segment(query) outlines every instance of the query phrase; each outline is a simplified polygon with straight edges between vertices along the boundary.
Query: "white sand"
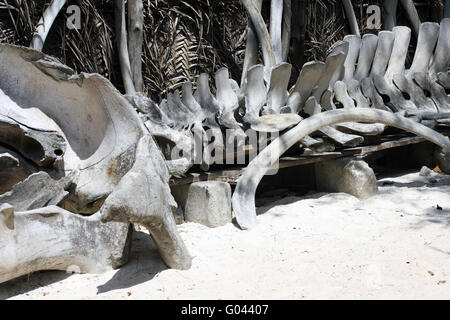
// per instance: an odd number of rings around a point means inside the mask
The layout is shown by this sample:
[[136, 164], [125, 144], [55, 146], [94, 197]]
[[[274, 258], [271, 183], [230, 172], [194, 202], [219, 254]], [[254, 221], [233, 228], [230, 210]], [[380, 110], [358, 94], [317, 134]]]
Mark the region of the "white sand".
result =
[[[68, 275], [63, 272], [46, 272], [38, 273], [0, 285], [0, 298], [23, 299], [303, 299], [379, 298], [394, 299], [450, 299], [450, 176], [439, 175], [436, 183], [430, 183], [429, 179], [414, 173], [382, 180], [395, 181], [393, 185], [380, 186], [380, 195], [363, 202], [344, 194], [317, 194], [310, 197], [282, 199], [272, 206], [259, 209], [258, 227], [251, 231], [240, 231], [232, 224], [212, 230], [197, 224], [183, 224], [179, 229], [194, 258], [192, 268], [187, 271], [167, 270], [150, 240], [142, 233], [138, 233], [134, 243], [134, 252], [131, 261], [122, 269], [99, 275]], [[436, 210], [437, 204], [444, 210]]]

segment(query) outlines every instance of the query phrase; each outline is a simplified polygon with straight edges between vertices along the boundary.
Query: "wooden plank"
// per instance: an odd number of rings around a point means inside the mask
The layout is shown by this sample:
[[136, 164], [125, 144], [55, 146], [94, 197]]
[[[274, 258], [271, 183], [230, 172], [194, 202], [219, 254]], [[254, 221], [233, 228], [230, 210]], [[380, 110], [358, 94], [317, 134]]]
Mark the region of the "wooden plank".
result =
[[[172, 178], [170, 181], [170, 186], [177, 186], [202, 181], [222, 181], [235, 184], [244, 171], [245, 171], [246, 167], [229, 169], [198, 173], [188, 173], [184, 178]], [[357, 154], [358, 152], [354, 150], [344, 150], [341, 152], [334, 152], [323, 154], [319, 154], [312, 156], [286, 157], [281, 158], [279, 164], [279, 169], [299, 166], [338, 158]]]
[[194, 173], [187, 173], [186, 177], [180, 178], [174, 178], [170, 179], [169, 184], [171, 186], [176, 186], [194, 183], [194, 182], [207, 181], [221, 181], [231, 183], [237, 183], [237, 181], [244, 171], [245, 171], [246, 167], [244, 167], [237, 169], [223, 170], [219, 170], [210, 172]]
[[321, 154], [310, 155], [306, 156], [294, 157], [283, 157], [280, 159], [279, 168], [280, 169], [299, 166], [309, 164], [335, 159], [348, 156], [357, 155], [359, 152], [356, 150], [343, 150], [340, 152], [332, 152]]
[[[393, 135], [387, 135], [382, 137], [382, 142], [377, 145], [364, 146], [344, 149], [335, 152], [323, 153], [314, 153], [310, 150], [298, 157], [281, 157], [279, 165], [279, 169], [294, 167], [309, 164], [350, 156], [366, 156], [372, 153], [394, 148], [425, 142], [426, 139], [415, 136], [408, 136], [405, 134], [397, 134]], [[198, 173], [188, 173], [184, 178], [173, 178], [169, 181], [170, 186], [176, 186], [188, 184], [201, 181], [221, 181], [235, 184], [247, 167], [236, 167], [234, 168]], [[450, 131], [446, 130], [440, 132], [448, 137], [450, 135]]]
[[426, 139], [419, 137], [412, 137], [408, 138], [402, 138], [398, 140], [384, 142], [378, 145], [370, 146], [365, 146], [360, 148], [360, 152], [359, 156], [365, 156], [372, 153], [380, 151], [399, 147], [406, 146], [408, 145], [421, 143], [426, 141]]

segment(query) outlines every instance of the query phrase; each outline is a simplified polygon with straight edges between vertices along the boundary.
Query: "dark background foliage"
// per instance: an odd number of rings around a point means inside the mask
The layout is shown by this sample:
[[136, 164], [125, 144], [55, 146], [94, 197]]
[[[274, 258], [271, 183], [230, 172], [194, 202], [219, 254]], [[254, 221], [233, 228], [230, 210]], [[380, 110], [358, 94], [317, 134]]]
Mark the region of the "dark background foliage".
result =
[[[247, 16], [239, 0], [144, 0], [144, 13], [145, 25], [143, 67], [145, 92], [157, 102], [188, 80], [193, 81], [200, 72], [212, 73], [226, 65], [234, 79], [239, 79], [245, 51]], [[58, 17], [50, 33], [43, 51], [56, 57], [79, 72], [97, 72], [108, 78], [122, 91], [122, 85], [115, 44], [113, 0], [69, 0], [67, 5], [79, 5], [82, 12], [82, 30], [70, 30], [65, 27], [66, 15], [64, 10]], [[340, 0], [293, 0], [293, 4], [302, 8], [303, 20], [294, 19], [293, 24], [302, 25], [304, 34], [299, 46], [291, 48], [290, 60], [297, 69], [305, 62], [312, 60], [324, 60], [332, 44], [350, 32]], [[51, 0], [0, 0], [0, 41], [26, 46], [30, 44], [34, 28]], [[442, 0], [416, 1], [422, 21], [438, 21]], [[367, 5], [376, 4], [382, 8], [382, 0], [353, 0], [362, 33], [375, 32], [366, 28], [367, 14]], [[404, 25], [409, 24], [402, 10], [398, 11], [398, 23]], [[265, 0], [263, 14], [268, 22], [270, 1]]]

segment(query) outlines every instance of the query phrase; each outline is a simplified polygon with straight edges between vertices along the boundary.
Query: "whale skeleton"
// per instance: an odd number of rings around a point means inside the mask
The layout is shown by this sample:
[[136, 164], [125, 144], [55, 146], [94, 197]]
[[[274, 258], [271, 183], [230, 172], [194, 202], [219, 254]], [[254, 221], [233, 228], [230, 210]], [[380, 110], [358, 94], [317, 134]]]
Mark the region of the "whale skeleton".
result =
[[[412, 132], [438, 145], [447, 153], [450, 149], [450, 140], [432, 129], [436, 124], [449, 122], [450, 110], [449, 90], [450, 18], [439, 23], [418, 23], [412, 1], [402, 1], [419, 37], [412, 65], [407, 69], [406, 61], [411, 35], [409, 27], [395, 27], [396, 0], [390, 4], [386, 25], [390, 30], [360, 37], [351, 1], [343, 2], [353, 33], [334, 45], [325, 62], [313, 61], [304, 64], [294, 85], [289, 89], [292, 67], [287, 61], [292, 15], [290, 0], [273, 0], [271, 4], [271, 23], [268, 29], [261, 15], [262, 0], [241, 0], [250, 17], [243, 75], [239, 85], [224, 67], [214, 74], [215, 90], [210, 87], [210, 76], [202, 73], [194, 83], [187, 82], [157, 105], [140, 92], [139, 64], [141, 51], [137, 50], [142, 33], [139, 16], [142, 0], [128, 1], [132, 31], [128, 42], [125, 30], [124, 1], [115, 0], [121, 69], [127, 94], [122, 96], [104, 77], [93, 74], [77, 74], [53, 58], [41, 53], [48, 31], [66, 1], [53, 0], [45, 12], [43, 23], [38, 26], [30, 49], [0, 43], [0, 177], [0, 222], [0, 282], [34, 271], [48, 269], [70, 269], [77, 265], [81, 272], [99, 272], [122, 264], [129, 239], [129, 223], [141, 224], [149, 230], [160, 250], [162, 258], [170, 267], [184, 269], [191, 265], [191, 258], [176, 228], [172, 212], [176, 206], [167, 183], [171, 175], [183, 175], [198, 160], [206, 170], [214, 161], [216, 155], [224, 152], [229, 139], [246, 143], [245, 128], [260, 132], [281, 134], [251, 162], [239, 180], [232, 201], [238, 225], [243, 229], [252, 228], [256, 223], [254, 198], [256, 189], [264, 174], [273, 167], [283, 153], [298, 143], [321, 152], [334, 150], [335, 146], [355, 146], [362, 143], [365, 135], [380, 135], [388, 125]], [[259, 43], [262, 47], [264, 65], [257, 64]], [[223, 131], [232, 131], [231, 137], [224, 138]], [[55, 244], [52, 229], [59, 239]], [[10, 168], [20, 173], [12, 176]]]

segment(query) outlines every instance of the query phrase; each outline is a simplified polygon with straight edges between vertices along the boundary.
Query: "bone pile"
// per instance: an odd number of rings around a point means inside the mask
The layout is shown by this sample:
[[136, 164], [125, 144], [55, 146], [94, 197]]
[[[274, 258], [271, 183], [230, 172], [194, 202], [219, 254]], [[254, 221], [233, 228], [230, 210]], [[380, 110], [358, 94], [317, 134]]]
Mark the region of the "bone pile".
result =
[[[288, 88], [292, 65], [282, 62], [268, 68], [262, 65], [254, 65], [249, 68], [240, 88], [224, 67], [215, 74], [216, 96], [211, 93], [208, 74], [201, 74], [194, 86], [198, 89], [192, 93], [193, 84], [185, 82], [181, 92], [175, 91], [158, 105], [148, 101], [144, 103], [134, 96], [134, 104], [142, 113], [148, 128], [155, 137], [163, 138], [166, 142], [162, 147], [168, 160], [172, 160], [170, 146], [180, 146], [193, 157], [184, 159], [184, 169], [179, 170], [181, 174], [190, 168], [196, 155], [192, 149], [200, 150], [193, 137], [195, 132], [200, 137], [206, 137], [206, 129], [212, 129], [215, 139], [211, 146], [220, 151], [224, 149], [224, 138], [222, 133], [226, 130], [232, 130], [234, 136], [242, 140], [248, 127], [260, 132], [281, 132], [298, 124], [303, 119], [325, 111], [340, 109], [356, 109], [363, 113], [369, 108], [398, 113], [431, 127], [448, 122], [450, 102], [447, 92], [449, 88], [448, 66], [450, 58], [450, 19], [444, 19], [441, 24], [425, 22], [420, 25], [418, 41], [413, 61], [409, 70], [405, 67], [412, 31], [406, 27], [394, 27], [392, 31], [381, 31], [378, 35], [368, 34], [363, 36], [349, 35], [335, 45], [325, 62], [310, 61], [304, 65], [294, 87]], [[362, 144], [368, 135], [380, 135], [385, 129], [385, 125], [352, 122], [339, 124], [322, 128], [313, 137], [308, 136], [300, 141], [303, 146], [319, 152], [335, 150], [335, 146], [352, 147]], [[203, 164], [210, 165], [209, 152], [204, 150]], [[209, 136], [202, 140], [201, 148], [208, 148]]]

